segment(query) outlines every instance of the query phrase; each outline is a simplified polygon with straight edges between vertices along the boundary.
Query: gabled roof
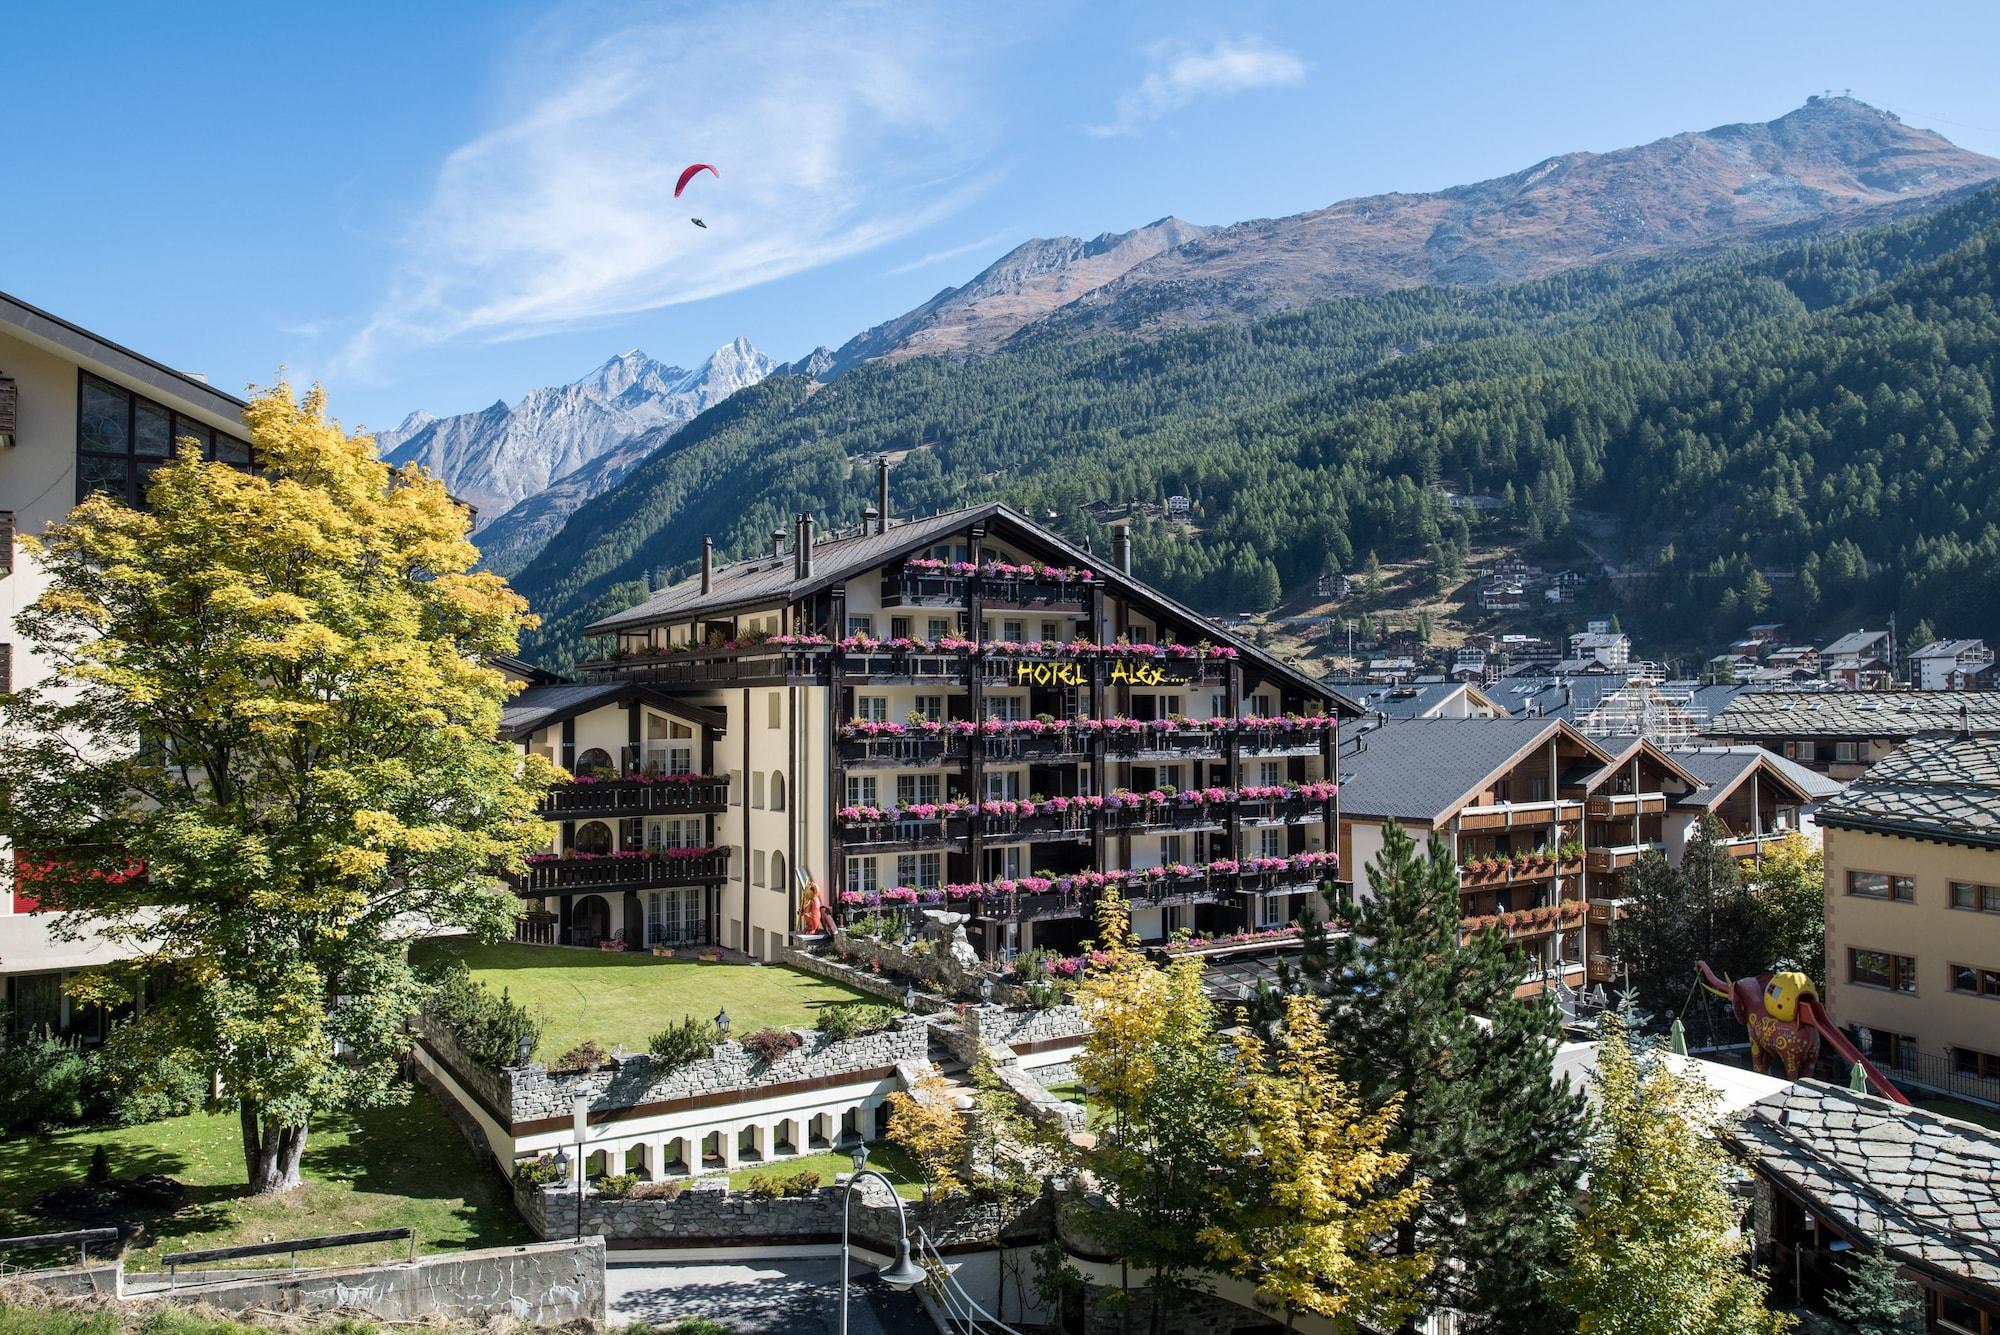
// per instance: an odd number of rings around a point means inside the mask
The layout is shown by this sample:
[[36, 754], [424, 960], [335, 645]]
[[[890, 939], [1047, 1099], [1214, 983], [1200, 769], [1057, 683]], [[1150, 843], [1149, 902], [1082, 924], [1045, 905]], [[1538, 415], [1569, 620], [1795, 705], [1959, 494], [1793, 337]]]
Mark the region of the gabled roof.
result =
[[1963, 654], [1989, 652], [1981, 639], [1954, 639], [1937, 641], [1909, 653], [1912, 659], [1955, 659]]
[[2000, 1294], [2000, 1232], [1991, 1223], [2000, 1216], [2000, 1133], [1969, 1123], [1808, 1078], [1754, 1103], [1728, 1139], [1749, 1155], [1755, 1167], [1805, 1201], [1853, 1242], [1866, 1244], [1880, 1238], [1895, 1258], [1978, 1286], [1990, 1294]]
[[1858, 630], [1840, 637], [1826, 646], [1823, 651], [1827, 656], [1857, 654], [1867, 651], [1887, 639], [1887, 631]]
[[613, 681], [529, 686], [515, 695], [503, 706], [499, 732], [505, 740], [519, 740], [538, 730], [604, 707], [639, 701], [702, 727], [721, 732], [726, 726], [726, 716], [717, 711], [700, 707], [632, 682]]
[[1667, 752], [1685, 771], [1693, 775], [1701, 786], [1675, 799], [1672, 805], [1685, 809], [1710, 809], [1728, 798], [1756, 771], [1789, 790], [1794, 799], [1803, 804], [1819, 800], [1842, 790], [1840, 784], [1755, 745], [1673, 748]]
[[1425, 682], [1412, 685], [1394, 685], [1378, 684], [1351, 690], [1352, 697], [1368, 712], [1379, 713], [1390, 719], [1414, 719], [1432, 717], [1442, 708], [1461, 695], [1471, 697], [1474, 704], [1497, 709], [1498, 705], [1470, 682]]
[[1584, 783], [1585, 790], [1592, 790], [1613, 776], [1636, 757], [1650, 758], [1692, 788], [1700, 784], [1699, 778], [1671, 755], [1646, 738], [1607, 738], [1601, 745], [1622, 744], [1622, 748], [1611, 755], [1610, 761], [1593, 772]]
[[1202, 627], [1207, 639], [1235, 648], [1241, 656], [1255, 660], [1264, 671], [1287, 678], [1307, 692], [1332, 700], [1334, 711], [1356, 717], [1363, 709], [1315, 676], [1288, 665], [1258, 646], [1086, 552], [1003, 503], [989, 502], [895, 524], [882, 532], [868, 531], [813, 544], [810, 576], [797, 574], [795, 553], [751, 559], [713, 570], [710, 593], [702, 594], [699, 575], [657, 591], [640, 604], [586, 626], [583, 634], [592, 635], [791, 603], [901, 556], [947, 540], [974, 524], [999, 522], [1075, 566], [1089, 570], [1104, 585]]
[[562, 675], [510, 655], [492, 655], [488, 664], [510, 677], [517, 677], [532, 685], [551, 685], [569, 680]]
[[1497, 775], [1517, 763], [1531, 751], [1559, 735], [1583, 747], [1600, 765], [1609, 759], [1601, 749], [1561, 720], [1512, 718], [1418, 719], [1391, 722], [1357, 737], [1353, 750], [1344, 748], [1335, 763], [1340, 775], [1342, 816], [1434, 824], [1445, 821]]
[[1934, 838], [1981, 846], [2000, 847], [2000, 738], [1955, 738], [1914, 739], [1897, 748], [1820, 810], [1821, 825]]

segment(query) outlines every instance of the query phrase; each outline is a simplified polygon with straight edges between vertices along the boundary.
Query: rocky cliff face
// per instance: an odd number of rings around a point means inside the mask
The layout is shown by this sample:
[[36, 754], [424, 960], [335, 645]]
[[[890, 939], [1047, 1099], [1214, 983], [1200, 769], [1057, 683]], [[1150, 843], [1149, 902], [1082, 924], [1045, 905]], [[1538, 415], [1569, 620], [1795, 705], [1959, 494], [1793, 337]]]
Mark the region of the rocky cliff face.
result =
[[[613, 358], [579, 381], [531, 391], [512, 407], [499, 401], [482, 411], [435, 419], [415, 413], [393, 432], [377, 434], [391, 463], [418, 462], [444, 478], [456, 496], [477, 508], [486, 524], [524, 500], [591, 465], [642, 434], [678, 426], [770, 373], [774, 363], [742, 337], [718, 350], [694, 370], [664, 365], [635, 350]], [[583, 484], [601, 489], [622, 476], [622, 468], [591, 473]]]
[[1612, 152], [1565, 154], [1504, 177], [1430, 194], [1392, 194], [1349, 200], [1307, 213], [1207, 229], [1168, 219], [1136, 232], [1083, 244], [1067, 238], [1025, 244], [967, 284], [862, 335], [840, 350], [830, 374], [872, 357], [896, 358], [941, 351], [978, 352], [1015, 336], [1080, 337], [1107, 332], [1146, 334], [1207, 323], [1256, 319], [1326, 300], [1428, 284], [1487, 286], [1530, 280], [1570, 266], [1721, 249], [1766, 239], [1875, 222], [2000, 176], [2000, 164], [1853, 99], [1817, 99], [1770, 123], [1728, 125]]

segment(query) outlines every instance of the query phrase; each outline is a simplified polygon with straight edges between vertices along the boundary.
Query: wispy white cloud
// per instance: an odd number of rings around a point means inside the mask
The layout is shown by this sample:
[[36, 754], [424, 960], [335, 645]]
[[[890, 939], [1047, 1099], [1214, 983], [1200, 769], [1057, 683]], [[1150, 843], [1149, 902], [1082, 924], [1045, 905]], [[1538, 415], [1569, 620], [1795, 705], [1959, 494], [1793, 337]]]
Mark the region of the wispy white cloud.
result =
[[1305, 76], [1305, 65], [1294, 54], [1254, 38], [1219, 41], [1205, 48], [1157, 44], [1149, 50], [1149, 70], [1139, 84], [1119, 95], [1111, 122], [1084, 127], [1092, 135], [1106, 137], [1132, 134], [1201, 98], [1263, 88], [1298, 84]]
[[[845, 0], [771, 0], [661, 20], [538, 32], [516, 55], [504, 120], [446, 157], [429, 199], [403, 237], [404, 262], [388, 293], [341, 352], [339, 368], [361, 372], [401, 348], [458, 339], [504, 340], [597, 322], [742, 289], [857, 254], [930, 225], [964, 205], [987, 184], [978, 171], [986, 136], [966, 18], [946, 10]], [[719, 176], [698, 175], [679, 201], [671, 193], [680, 169], [695, 161], [714, 163]]]
[[896, 266], [884, 271], [885, 276], [898, 276], [936, 265], [973, 252], [986, 250], [1019, 233], [1020, 228], [1009, 228], [996, 231], [977, 239], [943, 250], [930, 252], [917, 259]]

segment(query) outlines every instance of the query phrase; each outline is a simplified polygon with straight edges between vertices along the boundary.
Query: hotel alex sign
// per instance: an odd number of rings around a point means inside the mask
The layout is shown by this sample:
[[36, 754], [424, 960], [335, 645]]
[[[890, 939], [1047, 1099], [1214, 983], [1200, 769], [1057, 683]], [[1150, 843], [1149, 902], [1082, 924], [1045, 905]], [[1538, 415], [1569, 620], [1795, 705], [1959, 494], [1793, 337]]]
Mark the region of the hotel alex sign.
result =
[[[1090, 684], [1081, 664], [1070, 662], [1052, 663], [1020, 663], [1015, 667], [1014, 684], [1019, 685], [1082, 687]], [[1132, 663], [1120, 660], [1111, 668], [1110, 683], [1126, 683], [1137, 686], [1179, 686], [1191, 684], [1195, 678], [1183, 673], [1171, 673], [1164, 668], [1148, 663]]]

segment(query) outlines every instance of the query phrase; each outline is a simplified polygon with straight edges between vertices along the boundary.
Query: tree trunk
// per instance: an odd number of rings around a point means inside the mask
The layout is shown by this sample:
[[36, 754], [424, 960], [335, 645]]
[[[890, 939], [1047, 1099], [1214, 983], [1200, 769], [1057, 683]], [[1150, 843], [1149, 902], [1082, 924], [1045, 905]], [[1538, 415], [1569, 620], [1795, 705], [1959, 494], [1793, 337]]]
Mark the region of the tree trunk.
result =
[[247, 1180], [252, 1192], [259, 1194], [274, 1194], [288, 1191], [300, 1184], [300, 1162], [308, 1133], [307, 1125], [288, 1125], [269, 1115], [261, 1115], [255, 1100], [245, 1099], [239, 1101]]

